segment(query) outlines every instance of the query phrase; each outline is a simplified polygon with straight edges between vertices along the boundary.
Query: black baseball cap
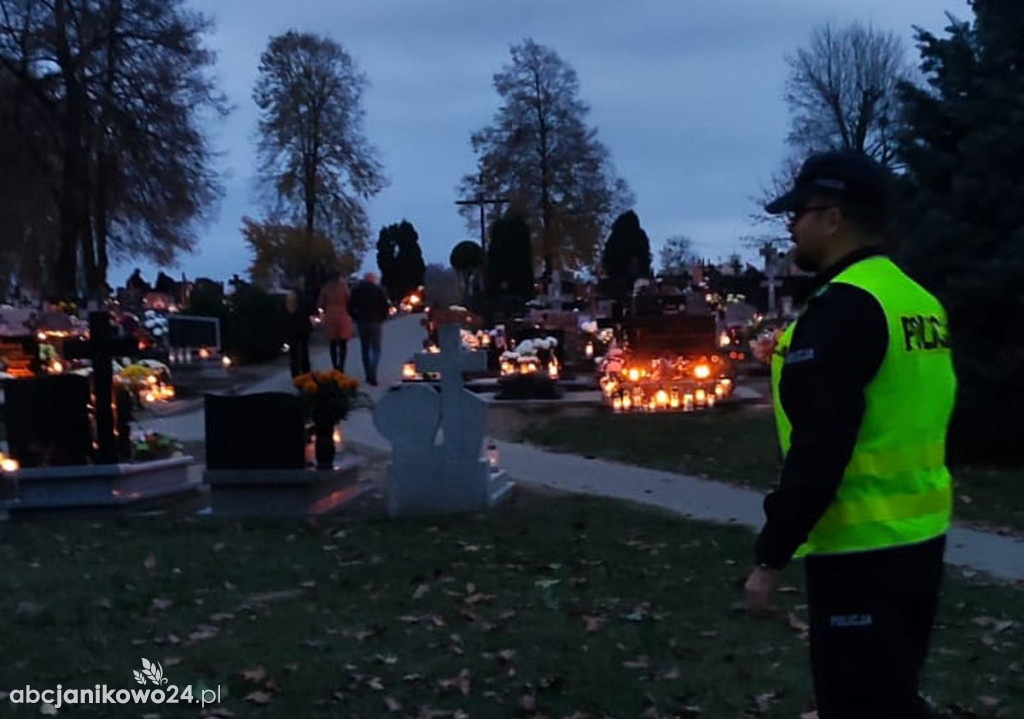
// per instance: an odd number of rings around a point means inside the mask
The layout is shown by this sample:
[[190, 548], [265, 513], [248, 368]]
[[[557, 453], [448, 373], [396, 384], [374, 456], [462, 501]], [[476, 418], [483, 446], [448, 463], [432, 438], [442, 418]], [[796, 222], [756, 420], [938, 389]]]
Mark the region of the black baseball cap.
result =
[[866, 155], [856, 151], [831, 151], [809, 156], [802, 165], [791, 189], [765, 206], [765, 210], [770, 214], [777, 214], [796, 211], [805, 205], [812, 195], [819, 194], [834, 196], [845, 201], [862, 212], [884, 216], [888, 208], [887, 177], [883, 167]]

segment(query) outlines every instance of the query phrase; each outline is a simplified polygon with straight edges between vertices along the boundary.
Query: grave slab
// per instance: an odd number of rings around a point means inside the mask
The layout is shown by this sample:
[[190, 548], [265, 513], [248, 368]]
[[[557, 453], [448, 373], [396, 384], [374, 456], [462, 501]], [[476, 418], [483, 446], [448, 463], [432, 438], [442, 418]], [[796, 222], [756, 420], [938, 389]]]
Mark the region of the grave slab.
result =
[[203, 478], [210, 488], [210, 509], [214, 515], [229, 516], [316, 516], [336, 513], [370, 489], [369, 483], [359, 483], [359, 471], [366, 460], [350, 452], [337, 456], [333, 470], [299, 469], [255, 470], [249, 469], [221, 469], [204, 471]]
[[25, 468], [3, 475], [2, 482], [9, 487], [14, 498], [0, 504], [11, 513], [28, 510], [104, 507], [122, 507], [199, 492], [202, 483], [197, 479], [189, 476], [189, 466], [195, 462], [192, 456], [181, 456], [147, 462]]

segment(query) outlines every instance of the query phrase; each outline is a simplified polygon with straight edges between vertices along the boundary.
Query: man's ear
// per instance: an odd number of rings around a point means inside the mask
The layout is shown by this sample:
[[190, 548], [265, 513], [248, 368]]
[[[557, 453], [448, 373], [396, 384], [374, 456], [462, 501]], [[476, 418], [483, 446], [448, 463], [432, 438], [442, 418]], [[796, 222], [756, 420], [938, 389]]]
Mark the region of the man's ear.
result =
[[839, 231], [844, 219], [842, 211], [838, 206], [831, 206], [825, 213], [826, 228], [831, 235], [835, 234]]

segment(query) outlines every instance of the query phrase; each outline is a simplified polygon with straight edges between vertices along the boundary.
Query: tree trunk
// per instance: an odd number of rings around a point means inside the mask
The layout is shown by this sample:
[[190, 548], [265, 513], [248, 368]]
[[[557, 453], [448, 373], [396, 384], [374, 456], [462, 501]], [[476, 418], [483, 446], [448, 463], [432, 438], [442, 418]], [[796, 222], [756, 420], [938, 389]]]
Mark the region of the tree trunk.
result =
[[87, 179], [84, 172], [82, 152], [82, 124], [83, 100], [71, 55], [67, 33], [70, 24], [68, 16], [67, 0], [55, 0], [54, 13], [58, 35], [56, 41], [56, 53], [65, 86], [66, 98], [65, 114], [62, 120], [63, 159], [58, 260], [55, 294], [68, 299], [77, 297], [77, 255], [80, 245], [83, 211], [81, 195], [83, 184]]
[[538, 127], [538, 150], [541, 174], [541, 208], [542, 230], [542, 247], [544, 262], [544, 281], [548, 283], [553, 275], [554, 253], [551, 245], [550, 230], [551, 215], [550, 190], [550, 162], [548, 142], [548, 132], [547, 119], [543, 99], [540, 74], [535, 70], [534, 75], [536, 99], [537, 103], [536, 107]]

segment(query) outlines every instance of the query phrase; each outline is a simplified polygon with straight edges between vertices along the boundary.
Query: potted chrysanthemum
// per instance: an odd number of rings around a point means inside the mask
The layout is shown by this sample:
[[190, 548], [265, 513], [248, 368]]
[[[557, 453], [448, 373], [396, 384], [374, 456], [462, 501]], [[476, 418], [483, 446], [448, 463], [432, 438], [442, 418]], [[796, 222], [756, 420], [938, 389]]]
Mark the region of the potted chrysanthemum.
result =
[[312, 371], [295, 377], [292, 383], [306, 402], [314, 427], [317, 468], [328, 469], [333, 466], [335, 448], [333, 436], [335, 427], [338, 422], [346, 418], [351, 410], [363, 406], [369, 406], [369, 397], [358, 390], [358, 380], [337, 370]]

